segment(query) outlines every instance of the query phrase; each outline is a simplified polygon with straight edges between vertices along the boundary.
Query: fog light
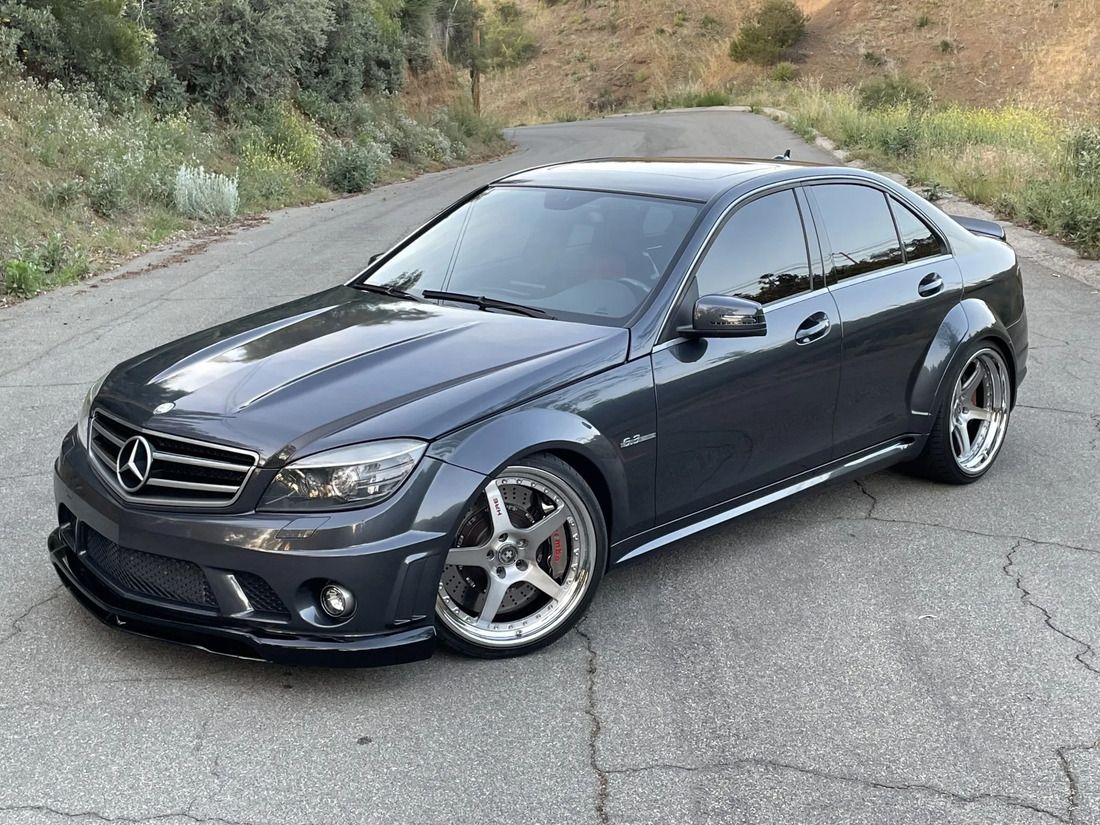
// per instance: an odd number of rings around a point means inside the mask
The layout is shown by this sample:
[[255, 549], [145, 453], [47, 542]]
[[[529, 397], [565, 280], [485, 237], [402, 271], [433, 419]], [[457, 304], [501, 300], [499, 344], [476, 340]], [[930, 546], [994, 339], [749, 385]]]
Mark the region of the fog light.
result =
[[338, 584], [330, 583], [321, 588], [320, 601], [323, 611], [329, 616], [336, 619], [346, 618], [353, 613], [355, 604], [353, 594], [346, 588]]

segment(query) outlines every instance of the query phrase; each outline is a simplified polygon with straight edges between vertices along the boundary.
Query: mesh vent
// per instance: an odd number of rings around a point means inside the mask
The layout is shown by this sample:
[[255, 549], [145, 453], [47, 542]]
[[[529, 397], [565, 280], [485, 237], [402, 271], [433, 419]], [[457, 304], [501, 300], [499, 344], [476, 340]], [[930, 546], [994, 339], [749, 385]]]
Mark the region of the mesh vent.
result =
[[285, 616], [289, 615], [283, 602], [266, 580], [254, 574], [245, 572], [234, 572], [234, 576], [255, 611], [276, 614]]
[[121, 547], [85, 525], [83, 531], [86, 554], [99, 573], [120, 588], [150, 598], [201, 607], [217, 607], [217, 602], [201, 569], [195, 563]]

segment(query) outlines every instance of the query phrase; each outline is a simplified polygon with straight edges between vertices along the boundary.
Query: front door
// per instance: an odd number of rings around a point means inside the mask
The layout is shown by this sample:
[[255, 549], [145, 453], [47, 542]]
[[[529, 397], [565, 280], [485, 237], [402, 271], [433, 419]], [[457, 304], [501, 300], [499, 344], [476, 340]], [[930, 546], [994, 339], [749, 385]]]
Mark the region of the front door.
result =
[[827, 463], [832, 453], [832, 423], [840, 372], [842, 338], [835, 301], [813, 271], [804, 225], [803, 207], [791, 189], [758, 197], [735, 210], [713, 238], [695, 272], [686, 299], [689, 308], [699, 295], [724, 294], [755, 300], [764, 306], [768, 328], [765, 337], [677, 339], [658, 346], [652, 354], [658, 413], [657, 524], [664, 523]]

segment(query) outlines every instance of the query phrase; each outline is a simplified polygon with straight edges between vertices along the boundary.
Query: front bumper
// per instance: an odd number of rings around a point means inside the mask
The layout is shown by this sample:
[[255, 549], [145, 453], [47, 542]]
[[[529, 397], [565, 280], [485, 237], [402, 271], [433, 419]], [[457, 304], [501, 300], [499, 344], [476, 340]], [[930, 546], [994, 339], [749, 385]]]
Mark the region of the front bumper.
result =
[[[136, 508], [122, 503], [100, 481], [71, 433], [55, 466], [54, 484], [59, 526], [48, 539], [50, 559], [62, 581], [82, 605], [106, 624], [130, 632], [233, 656], [291, 664], [356, 667], [392, 664], [428, 658], [435, 647], [434, 604], [451, 531], [483, 480], [479, 474], [426, 458], [394, 498], [366, 510], [301, 517], [257, 513], [186, 513]], [[319, 588], [329, 582], [338, 582], [355, 593], [355, 613], [344, 622], [333, 621], [318, 608]], [[182, 571], [201, 586], [176, 587]], [[256, 582], [261, 582], [262, 601], [255, 600]], [[111, 548], [106, 560], [96, 548]], [[124, 566], [137, 559], [141, 569]]]

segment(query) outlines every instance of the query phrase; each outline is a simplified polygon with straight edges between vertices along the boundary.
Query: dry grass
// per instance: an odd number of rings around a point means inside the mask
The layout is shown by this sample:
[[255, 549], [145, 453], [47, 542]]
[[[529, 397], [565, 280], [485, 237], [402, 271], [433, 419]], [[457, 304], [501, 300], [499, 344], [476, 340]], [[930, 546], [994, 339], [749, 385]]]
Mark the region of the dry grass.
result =
[[[824, 77], [835, 88], [853, 85], [887, 71], [902, 70], [930, 86], [940, 101], [980, 105], [1015, 104], [1051, 108], [1069, 117], [1090, 117], [1100, 110], [1100, 12], [1094, 0], [1036, 2], [1028, 0], [800, 0], [800, 5], [811, 17], [807, 36], [794, 56], [802, 77]], [[728, 42], [755, 0], [565, 0], [548, 7], [540, 0], [518, 0], [529, 14], [529, 25], [542, 50], [529, 65], [490, 76], [485, 85], [485, 109], [511, 123], [547, 121], [620, 108], [644, 108], [654, 100], [704, 90], [729, 89], [764, 76], [764, 71], [735, 64], [727, 57]], [[886, 63], [876, 68], [862, 58], [867, 51], [881, 56]], [[938, 44], [947, 39], [955, 50], [942, 53]], [[916, 26], [920, 15], [929, 18], [926, 26]]]

